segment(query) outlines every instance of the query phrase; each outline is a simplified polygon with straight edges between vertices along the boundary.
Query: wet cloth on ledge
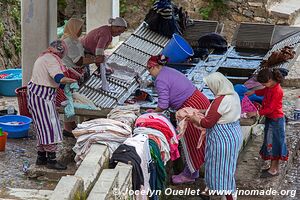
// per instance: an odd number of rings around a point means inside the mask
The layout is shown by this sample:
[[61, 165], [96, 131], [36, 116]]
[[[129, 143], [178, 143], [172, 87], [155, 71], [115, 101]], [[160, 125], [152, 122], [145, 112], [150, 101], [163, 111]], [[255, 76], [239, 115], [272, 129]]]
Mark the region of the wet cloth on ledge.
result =
[[73, 151], [76, 153], [75, 160], [76, 164], [79, 165], [85, 157], [90, 150], [90, 146], [94, 143], [98, 143], [107, 145], [111, 156], [116, 149], [117, 149], [119, 145], [123, 143], [127, 138], [131, 137], [131, 133], [132, 131], [131, 127], [121, 122], [114, 120], [102, 118], [84, 122], [78, 125], [76, 129], [72, 131], [72, 132], [77, 139], [76, 145], [73, 147]]
[[110, 112], [107, 116], [107, 118], [119, 121], [124, 123], [132, 127], [133, 126], [135, 121], [140, 113], [140, 106], [137, 104], [132, 104], [134, 105], [118, 106], [110, 111]]
[[[186, 121], [186, 116], [189, 115], [193, 115], [197, 116], [198, 119], [199, 117], [199, 122], [202, 118], [206, 117], [197, 109], [195, 109], [190, 107], [186, 107], [181, 109], [176, 112], [176, 118], [178, 122], [177, 129], [178, 133], [179, 133], [177, 137], [178, 137], [179, 140], [185, 133], [188, 125], [188, 121]], [[197, 148], [200, 148], [204, 143], [205, 145], [205, 135], [206, 129], [201, 127], [198, 127], [194, 125], [196, 128], [200, 129], [201, 132], [200, 137], [197, 144]]]
[[109, 167], [113, 168], [118, 164], [116, 163], [121, 162], [126, 164], [130, 164], [133, 166], [132, 179], [132, 188], [134, 191], [139, 190], [144, 183], [144, 179], [143, 172], [141, 168], [141, 159], [137, 153], [135, 147], [129, 145], [123, 144], [121, 144], [114, 152], [110, 160]]
[[145, 127], [154, 129], [158, 130], [164, 134], [167, 140], [170, 147], [170, 154], [171, 160], [175, 160], [180, 157], [180, 154], [178, 148], [178, 141], [175, 128], [174, 127], [168, 119], [162, 115], [157, 113], [146, 113], [148, 114], [144, 114], [137, 118], [135, 125], [137, 127]]
[[[159, 140], [159, 142], [156, 142], [159, 147], [161, 155], [161, 157], [165, 165], [170, 159], [170, 148], [167, 140], [163, 133], [155, 129], [143, 127], [138, 127], [134, 129], [133, 132], [134, 135], [143, 134], [148, 135], [149, 139], [152, 139], [152, 136], [155, 136], [157, 140], [158, 138]], [[160, 146], [159, 144], [160, 141]]]

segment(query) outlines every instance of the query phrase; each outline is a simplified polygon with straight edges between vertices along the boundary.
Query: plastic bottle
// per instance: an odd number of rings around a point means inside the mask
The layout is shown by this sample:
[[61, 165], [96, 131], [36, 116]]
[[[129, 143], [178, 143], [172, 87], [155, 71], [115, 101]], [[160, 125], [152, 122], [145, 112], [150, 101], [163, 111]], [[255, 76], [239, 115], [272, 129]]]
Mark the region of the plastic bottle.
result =
[[9, 105], [7, 108], [7, 114], [10, 115], [14, 115], [15, 109], [13, 105]]
[[1, 127], [0, 130], [0, 136], [3, 136], [3, 132]]

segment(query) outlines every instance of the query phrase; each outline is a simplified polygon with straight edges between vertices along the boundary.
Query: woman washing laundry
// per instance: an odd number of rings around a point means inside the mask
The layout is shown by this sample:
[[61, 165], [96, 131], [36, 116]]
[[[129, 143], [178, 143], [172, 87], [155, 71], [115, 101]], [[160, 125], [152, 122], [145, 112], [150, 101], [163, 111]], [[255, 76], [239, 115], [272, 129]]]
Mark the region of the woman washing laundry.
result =
[[[170, 68], [166, 66], [168, 59], [162, 55], [158, 55], [156, 56], [151, 56], [147, 64], [148, 70], [151, 75], [156, 78], [155, 81], [155, 88], [158, 94], [158, 105], [154, 112], [161, 112], [169, 108], [177, 110], [187, 107], [191, 107], [197, 109], [207, 109], [209, 105], [209, 100], [194, 86], [190, 80], [186, 78], [184, 74], [174, 69]], [[184, 148], [185, 160], [185, 168], [181, 174], [173, 176], [172, 179], [173, 183], [177, 184], [189, 182], [193, 182], [199, 175], [198, 171], [200, 167], [204, 161], [204, 155], [205, 145], [202, 145], [201, 148], [197, 149], [197, 143], [200, 137], [201, 131], [193, 126], [191, 123], [188, 123], [185, 135], [183, 135], [182, 142]]]
[[[86, 52], [96, 56], [101, 56], [101, 62], [100, 67], [98, 64], [98, 66], [100, 70], [102, 82], [102, 89], [106, 91], [110, 90], [109, 86], [106, 80], [106, 70], [105, 57], [104, 50], [107, 49], [113, 38], [114, 37], [121, 35], [127, 28], [127, 23], [124, 18], [119, 17], [115, 17], [117, 18], [110, 18], [109, 21], [110, 26], [108, 25], [102, 26], [92, 30], [85, 36], [81, 39], [82, 44]], [[111, 71], [112, 74], [112, 69], [107, 68]]]
[[[219, 72], [215, 72], [204, 78], [204, 81], [213, 93], [215, 95], [215, 99], [211, 104], [206, 113], [205, 117], [201, 119], [194, 115], [191, 115], [187, 118], [194, 124], [207, 129], [206, 134], [205, 165], [205, 180], [208, 191], [204, 192], [200, 195], [204, 199], [209, 199], [208, 190], [229, 191], [233, 193], [236, 191], [236, 187], [234, 175], [235, 173], [238, 155], [239, 150], [242, 142], [242, 135], [239, 120], [241, 112], [241, 108], [239, 96], [234, 90], [232, 83], [223, 75]], [[226, 195], [226, 200], [232, 200], [234, 196], [230, 195]]]
[[51, 43], [49, 48], [38, 57], [34, 64], [31, 80], [28, 84], [28, 108], [32, 115], [33, 120], [37, 135], [37, 152], [38, 156], [36, 161], [36, 165], [46, 165], [46, 167], [50, 169], [65, 170], [66, 166], [56, 161], [57, 144], [62, 142], [62, 135], [59, 118], [58, 114], [56, 110], [55, 100], [57, 88], [64, 85], [64, 84], [77, 82], [75, 80], [64, 76], [65, 68], [61, 60], [64, 56], [67, 50], [66, 44], [62, 41], [58, 40]]
[[[67, 23], [64, 29], [64, 33], [62, 39], [66, 45], [68, 50], [66, 54], [62, 60], [64, 65], [68, 68], [68, 73], [64, 75], [68, 76], [67, 77], [75, 79], [79, 81], [84, 78], [88, 74], [87, 70], [82, 66], [93, 63], [99, 64], [103, 61], [101, 56], [91, 56], [85, 57], [84, 53], [84, 49], [79, 39], [82, 33], [82, 27], [84, 23], [81, 19], [71, 18]], [[64, 128], [63, 135], [68, 137], [72, 137], [74, 135], [70, 132], [77, 127], [76, 126], [74, 117], [68, 118], [65, 115], [64, 120]], [[61, 106], [61, 102], [66, 100], [63, 89], [59, 88], [57, 92], [56, 105]]]

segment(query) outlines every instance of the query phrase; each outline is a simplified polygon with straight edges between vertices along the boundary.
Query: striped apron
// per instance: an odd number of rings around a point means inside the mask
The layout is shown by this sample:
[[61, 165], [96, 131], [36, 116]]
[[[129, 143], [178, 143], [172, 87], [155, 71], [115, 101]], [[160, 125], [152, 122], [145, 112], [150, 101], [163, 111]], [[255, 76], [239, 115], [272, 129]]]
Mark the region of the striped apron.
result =
[[226, 190], [234, 192], [236, 191], [235, 177], [234, 179], [239, 150], [242, 143], [242, 134], [240, 125], [239, 121], [230, 123], [224, 124], [216, 124], [211, 128], [207, 130], [206, 138], [205, 165], [205, 178], [206, 186], [211, 190]]
[[62, 140], [62, 133], [58, 113], [57, 113], [55, 104], [56, 90], [55, 88], [48, 87], [34, 84], [31, 81], [28, 85], [27, 102], [28, 100], [28, 108], [32, 116], [35, 128], [37, 132], [37, 141], [38, 145], [46, 145], [60, 143]]
[[[195, 127], [192, 123], [189, 122], [187, 126], [186, 131], [184, 135], [181, 140], [185, 157], [185, 160], [188, 167], [191, 173], [193, 173], [197, 170], [200, 169], [201, 165], [204, 163], [205, 149], [205, 144], [203, 144], [198, 150], [197, 146], [201, 133], [201, 131]], [[187, 107], [191, 107], [197, 109], [206, 109], [209, 107], [210, 103], [208, 99], [198, 90], [196, 90], [191, 97], [188, 98], [184, 103], [180, 109]]]

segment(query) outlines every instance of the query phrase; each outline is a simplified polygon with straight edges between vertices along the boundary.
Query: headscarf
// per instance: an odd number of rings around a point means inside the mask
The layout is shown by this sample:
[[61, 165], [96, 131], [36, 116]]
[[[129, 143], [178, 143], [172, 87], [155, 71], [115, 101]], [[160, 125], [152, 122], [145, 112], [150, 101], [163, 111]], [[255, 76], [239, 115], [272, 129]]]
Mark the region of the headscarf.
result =
[[151, 56], [148, 61], [147, 63], [147, 67], [150, 68], [154, 67], [158, 65], [166, 65], [166, 63], [167, 63], [169, 59], [163, 55], [157, 55], [155, 56]]
[[60, 65], [60, 68], [61, 66], [63, 72], [67, 71], [66, 70], [64, 65], [62, 61], [62, 59], [67, 52], [67, 47], [64, 41], [62, 40], [56, 40], [52, 42], [51, 41], [50, 46], [39, 56], [43, 56], [45, 54], [49, 53], [53, 55], [56, 59]]
[[73, 39], [78, 39], [78, 36], [77, 35], [82, 26], [83, 26], [84, 22], [83, 20], [75, 18], [73, 18], [69, 19], [69, 20], [65, 26], [64, 31], [64, 35], [63, 33], [62, 39], [68, 38], [69, 37]]
[[114, 20], [114, 18], [110, 18], [108, 21], [108, 23], [112, 25], [112, 26], [116, 26], [123, 27], [127, 28], [127, 23], [125, 19], [120, 17], [116, 17]]
[[224, 75], [219, 72], [215, 72], [210, 74], [203, 79], [204, 81], [214, 94], [216, 96], [228, 95], [232, 95], [235, 93], [233, 85]]

